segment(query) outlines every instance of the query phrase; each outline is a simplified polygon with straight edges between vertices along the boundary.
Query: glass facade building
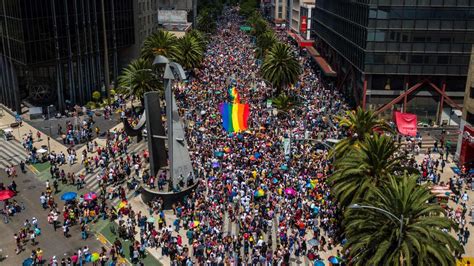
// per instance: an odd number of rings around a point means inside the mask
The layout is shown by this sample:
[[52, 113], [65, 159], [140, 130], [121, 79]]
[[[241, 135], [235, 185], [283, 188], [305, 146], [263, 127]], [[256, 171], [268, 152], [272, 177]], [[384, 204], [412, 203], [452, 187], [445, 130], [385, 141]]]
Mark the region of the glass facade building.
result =
[[93, 0], [0, 0], [0, 71], [1, 101], [14, 109], [19, 105], [18, 100], [26, 100], [34, 104], [57, 103], [82, 104], [91, 99], [92, 91], [101, 90], [104, 84], [103, 57], [104, 40], [102, 18], [105, 17], [109, 58], [112, 80], [116, 79], [120, 68], [118, 59], [121, 50], [134, 44], [133, 0], [104, 0], [105, 7], [103, 11], [101, 1]]
[[[383, 105], [400, 93], [376, 92], [382, 90], [403, 91], [421, 79], [427, 79], [439, 88], [444, 86], [448, 96], [458, 103], [462, 102], [462, 97], [465, 85], [471, 51], [471, 46], [474, 42], [474, 0], [317, 0], [313, 18], [314, 30], [313, 34], [317, 41], [317, 47], [339, 71], [341, 87], [350, 88], [356, 103], [363, 103], [366, 91], [372, 93], [371, 101], [376, 105]], [[346, 72], [350, 76], [343, 81]], [[352, 84], [347, 84], [348, 79]]]

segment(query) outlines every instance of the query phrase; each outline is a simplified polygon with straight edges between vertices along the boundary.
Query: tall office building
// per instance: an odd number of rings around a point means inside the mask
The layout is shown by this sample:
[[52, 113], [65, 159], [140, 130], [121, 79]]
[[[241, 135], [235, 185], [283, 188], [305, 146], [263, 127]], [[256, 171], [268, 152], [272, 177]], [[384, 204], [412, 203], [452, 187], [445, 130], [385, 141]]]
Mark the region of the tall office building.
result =
[[157, 0], [158, 4], [158, 8], [162, 9], [173, 10], [184, 10], [191, 11], [193, 7], [192, 4], [193, 4], [193, 0]]
[[395, 108], [419, 114], [421, 119], [433, 120], [443, 124], [453, 112], [456, 118], [461, 113], [471, 48], [474, 41], [474, 0], [317, 0], [313, 20], [316, 48], [337, 73], [336, 86], [345, 90], [355, 104], [372, 107], [382, 112]]
[[111, 81], [115, 81], [120, 70], [121, 52], [134, 43], [133, 0], [104, 0], [105, 9], [102, 9], [101, 0], [0, 0], [0, 101], [14, 110], [19, 110], [21, 101], [25, 100], [34, 105], [38, 105], [56, 103], [58, 108], [63, 108], [64, 103], [69, 105], [82, 104], [90, 100], [93, 91], [101, 91], [105, 94], [103, 19], [105, 18], [109, 65]]
[[136, 58], [140, 55], [141, 48], [145, 39], [152, 33], [156, 30], [158, 25], [157, 20], [158, 0], [133, 0], [134, 6], [134, 19], [136, 27], [135, 28], [135, 44], [133, 47], [133, 57]]
[[286, 21], [288, 13], [287, 9], [288, 7], [289, 0], [272, 0], [269, 4], [269, 16], [272, 21], [273, 22], [278, 26], [282, 26], [282, 24], [286, 24]]
[[315, 0], [288, 0], [288, 6], [292, 8], [288, 8], [287, 16], [288, 34], [297, 42], [299, 47], [307, 47], [313, 45], [313, 40], [311, 39], [312, 13], [314, 9], [315, 5]]

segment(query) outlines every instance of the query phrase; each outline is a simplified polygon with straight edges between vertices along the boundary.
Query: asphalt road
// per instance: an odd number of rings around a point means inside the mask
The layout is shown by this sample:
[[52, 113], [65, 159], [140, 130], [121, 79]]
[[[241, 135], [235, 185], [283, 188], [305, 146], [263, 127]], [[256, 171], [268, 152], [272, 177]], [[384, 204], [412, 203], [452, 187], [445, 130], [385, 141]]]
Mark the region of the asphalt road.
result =
[[[40, 247], [44, 252], [44, 259], [49, 260], [53, 255], [57, 256], [59, 262], [61, 258], [70, 256], [80, 248], [87, 245], [92, 252], [98, 251], [101, 246], [100, 242], [92, 235], [85, 241], [81, 239], [80, 229], [77, 225], [72, 227], [70, 231], [71, 237], [66, 239], [63, 235], [62, 228], [58, 228], [56, 233], [51, 225], [47, 223], [47, 216], [48, 212], [43, 210], [40, 205], [39, 199], [41, 192], [45, 190], [45, 184], [39, 180], [30, 172], [24, 174], [18, 169], [19, 174], [15, 181], [19, 192], [14, 198], [19, 202], [23, 202], [25, 206], [25, 210], [10, 218], [10, 222], [7, 224], [0, 218], [0, 253], [1, 257], [7, 257], [0, 261], [0, 265], [21, 265], [24, 260], [30, 256], [32, 250]], [[24, 250], [18, 255], [15, 254], [15, 246], [14, 234], [18, 232], [27, 218], [31, 221], [32, 217], [36, 217], [42, 232], [36, 240], [40, 243], [33, 247], [29, 242], [24, 246]], [[0, 180], [6, 185], [10, 184], [11, 179], [7, 178], [3, 170], [0, 173]], [[59, 210], [62, 210], [63, 204], [59, 201]], [[58, 199], [60, 194], [56, 195], [55, 199]], [[62, 214], [60, 214], [60, 220], [62, 221]], [[3, 207], [3, 203], [0, 203], [0, 207]]]
[[[82, 124], [83, 119], [87, 119], [86, 116], [82, 116], [77, 119], [73, 117], [64, 117], [59, 119], [57, 118], [52, 118], [48, 120], [38, 119], [26, 121], [35, 128], [48, 135], [52, 138], [57, 140], [62, 143], [62, 137], [58, 134], [58, 130], [59, 124], [62, 128], [62, 132], [65, 133], [66, 124], [69, 120], [74, 126], [75, 123]], [[111, 119], [106, 120], [103, 115], [101, 116], [94, 116], [95, 123], [93, 127], [98, 126], [101, 132], [104, 132], [112, 128], [117, 125], [120, 121], [120, 115], [114, 113]], [[76, 145], [77, 149], [86, 143], [81, 143]], [[94, 133], [94, 139], [95, 137], [95, 131]]]

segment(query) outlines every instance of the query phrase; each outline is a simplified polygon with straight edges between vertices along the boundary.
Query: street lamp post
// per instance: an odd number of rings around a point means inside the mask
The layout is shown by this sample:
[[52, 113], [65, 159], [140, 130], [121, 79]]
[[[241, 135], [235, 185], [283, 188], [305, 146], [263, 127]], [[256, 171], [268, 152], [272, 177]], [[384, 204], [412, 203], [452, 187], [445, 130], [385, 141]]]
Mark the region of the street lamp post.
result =
[[391, 218], [395, 219], [400, 225], [399, 231], [398, 248], [400, 247], [402, 238], [403, 228], [404, 223], [403, 220], [404, 218], [402, 213], [401, 216], [402, 217], [398, 217], [392, 213], [384, 209], [373, 206], [366, 205], [352, 204], [353, 205], [349, 205], [348, 208], [353, 209], [372, 209], [380, 212]]
[[51, 105], [47, 107], [48, 118], [49, 122], [49, 136], [47, 138], [48, 146], [48, 150], [49, 154], [51, 152], [50, 147], [50, 136], [52, 136], [51, 125], [52, 127], [51, 123], [51, 119], [50, 110], [51, 107], [54, 107], [54, 105]]

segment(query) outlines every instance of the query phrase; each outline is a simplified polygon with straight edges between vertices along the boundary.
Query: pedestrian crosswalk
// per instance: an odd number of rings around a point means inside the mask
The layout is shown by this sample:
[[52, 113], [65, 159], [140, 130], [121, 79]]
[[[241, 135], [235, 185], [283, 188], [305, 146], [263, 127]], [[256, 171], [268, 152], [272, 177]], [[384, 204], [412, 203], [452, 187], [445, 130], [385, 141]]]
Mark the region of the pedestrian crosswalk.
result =
[[[85, 174], [85, 184], [82, 190], [87, 192], [91, 191], [98, 192], [99, 190], [99, 180], [97, 176], [102, 174], [102, 167], [97, 167], [87, 173], [85, 167], [79, 171], [75, 173], [76, 178], [80, 175]], [[142, 154], [143, 150], [147, 149], [147, 144], [144, 140], [139, 143], [134, 143], [129, 146], [127, 150], [128, 154], [138, 153]], [[134, 190], [130, 190], [126, 189], [126, 198], [129, 199], [132, 197], [135, 192]], [[120, 199], [117, 197], [112, 200], [112, 207], [119, 203]], [[125, 187], [125, 184], [121, 185]]]
[[0, 167], [3, 169], [12, 165], [18, 165], [21, 161], [25, 161], [27, 157], [27, 153], [20, 143], [18, 141], [14, 140], [9, 140], [9, 141], [2, 139], [0, 139]]

